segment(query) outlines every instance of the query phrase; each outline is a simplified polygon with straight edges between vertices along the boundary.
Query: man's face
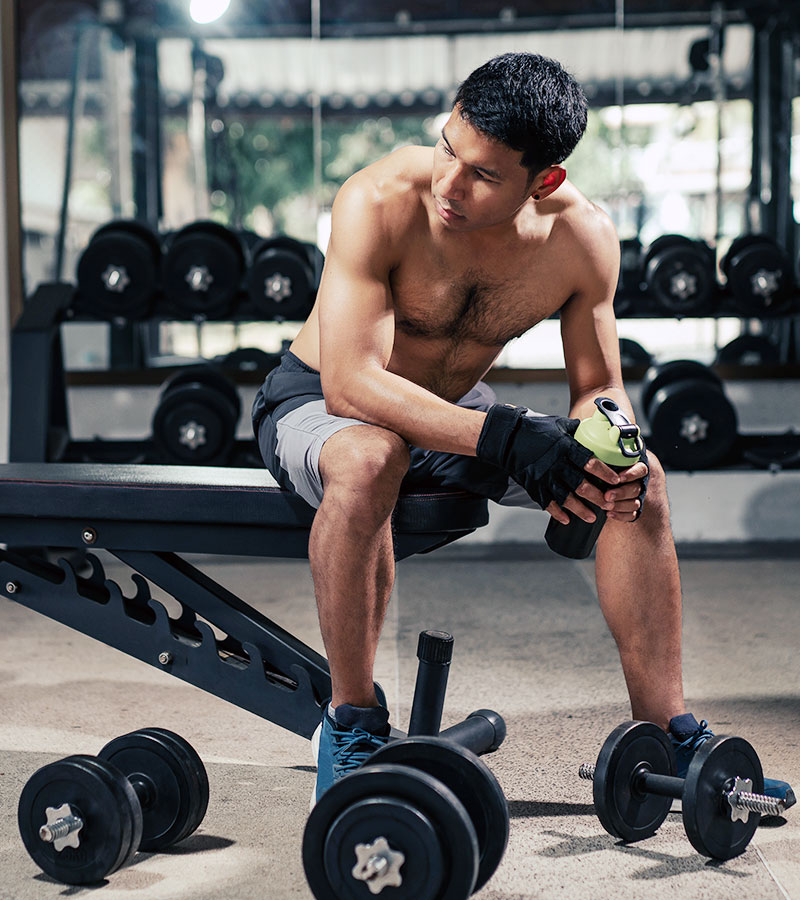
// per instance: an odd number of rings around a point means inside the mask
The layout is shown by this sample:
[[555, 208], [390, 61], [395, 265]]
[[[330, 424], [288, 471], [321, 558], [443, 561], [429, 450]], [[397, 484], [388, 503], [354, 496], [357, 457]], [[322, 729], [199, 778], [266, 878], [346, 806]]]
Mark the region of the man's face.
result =
[[465, 121], [456, 107], [443, 129], [441, 137], [435, 148], [432, 178], [432, 192], [438, 217], [452, 230], [466, 231], [489, 227], [510, 220], [531, 195], [528, 170], [520, 165], [522, 154], [491, 138]]

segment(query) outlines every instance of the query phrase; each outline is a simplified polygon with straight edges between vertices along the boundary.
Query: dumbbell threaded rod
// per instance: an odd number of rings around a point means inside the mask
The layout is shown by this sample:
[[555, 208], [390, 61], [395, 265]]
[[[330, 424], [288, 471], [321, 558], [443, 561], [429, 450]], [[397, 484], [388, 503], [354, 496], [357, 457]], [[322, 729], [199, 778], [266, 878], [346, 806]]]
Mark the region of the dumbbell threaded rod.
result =
[[[785, 810], [785, 804], [779, 799], [750, 792], [722, 790], [722, 796], [734, 809], [745, 809], [751, 812], [772, 816], [780, 816]], [[637, 786], [641, 787], [645, 792], [678, 799], [682, 797], [685, 780], [677, 777], [660, 775], [652, 773], [643, 773], [637, 776]], [[593, 780], [596, 769], [596, 765], [584, 763], [580, 765], [578, 772], [579, 777], [586, 780]]]
[[66, 837], [70, 834], [82, 828], [84, 823], [81, 818], [74, 816], [66, 816], [43, 826], [39, 829], [39, 836], [41, 840], [47, 843], [52, 843]]
[[408, 732], [409, 736], [419, 735], [436, 736], [439, 732], [453, 645], [453, 637], [448, 633], [440, 631], [422, 631], [419, 636], [417, 655], [419, 660], [417, 676]]

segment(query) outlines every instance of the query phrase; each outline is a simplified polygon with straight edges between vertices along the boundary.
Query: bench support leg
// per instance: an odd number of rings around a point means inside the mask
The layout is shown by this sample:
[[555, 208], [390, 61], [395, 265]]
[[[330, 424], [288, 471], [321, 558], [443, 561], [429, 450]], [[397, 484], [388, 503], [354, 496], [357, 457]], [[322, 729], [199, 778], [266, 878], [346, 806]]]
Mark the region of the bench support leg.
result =
[[[132, 576], [137, 589], [134, 597], [125, 597], [116, 582], [107, 578], [98, 557], [87, 555], [93, 573], [87, 577], [78, 576], [70, 563], [61, 558], [57, 566], [42, 559], [0, 549], [0, 592], [16, 602], [180, 678], [299, 735], [309, 738], [320, 721], [322, 704], [331, 695], [327, 660], [175, 554], [133, 551], [110, 551], [138, 573]], [[170, 616], [163, 604], [152, 598], [147, 578], [171, 596], [182, 610], [177, 617]], [[225, 634], [218, 637], [208, 622]]]

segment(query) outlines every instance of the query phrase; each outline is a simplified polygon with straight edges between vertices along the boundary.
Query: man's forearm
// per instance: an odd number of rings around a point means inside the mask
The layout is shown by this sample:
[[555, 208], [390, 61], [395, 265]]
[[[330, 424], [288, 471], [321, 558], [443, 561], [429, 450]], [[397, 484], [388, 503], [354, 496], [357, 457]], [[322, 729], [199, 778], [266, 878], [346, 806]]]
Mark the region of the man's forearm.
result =
[[593, 389], [583, 393], [572, 401], [570, 416], [574, 418], [583, 419], [591, 417], [597, 409], [593, 401], [598, 397], [608, 397], [615, 401], [625, 415], [633, 422], [635, 421], [630, 400], [624, 389], [615, 387], [607, 387]]
[[382, 369], [377, 368], [353, 374], [345, 386], [334, 389], [323, 379], [323, 387], [328, 411], [334, 415], [359, 419], [397, 433], [412, 445], [427, 449], [474, 456], [478, 439], [486, 417], [485, 412], [460, 407], [441, 398], [424, 388], [400, 376]]

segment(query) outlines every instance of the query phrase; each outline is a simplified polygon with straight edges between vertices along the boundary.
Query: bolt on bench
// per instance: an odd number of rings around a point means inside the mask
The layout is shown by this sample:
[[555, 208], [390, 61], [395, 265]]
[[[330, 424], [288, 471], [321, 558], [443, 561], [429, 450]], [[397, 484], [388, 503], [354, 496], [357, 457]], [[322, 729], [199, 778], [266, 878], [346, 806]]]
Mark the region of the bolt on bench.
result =
[[[310, 737], [320, 720], [322, 703], [331, 695], [327, 660], [182, 558], [187, 553], [293, 558], [306, 558], [313, 508], [278, 487], [268, 471], [257, 469], [70, 463], [11, 463], [0, 466], [0, 541], [11, 549], [0, 549], [0, 589], [6, 597], [178, 677], [300, 735]], [[444, 545], [471, 532], [488, 522], [487, 501], [464, 492], [434, 490], [401, 495], [394, 514], [395, 556], [400, 559]], [[14, 551], [16, 546], [107, 550], [134, 571], [135, 595], [128, 598], [116, 583], [106, 578], [100, 559], [89, 553], [92, 573], [84, 577], [64, 558], [54, 565], [41, 554]], [[171, 617], [162, 603], [151, 598], [150, 581], [178, 602], [181, 614]], [[207, 622], [225, 634], [219, 639]]]

